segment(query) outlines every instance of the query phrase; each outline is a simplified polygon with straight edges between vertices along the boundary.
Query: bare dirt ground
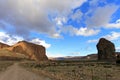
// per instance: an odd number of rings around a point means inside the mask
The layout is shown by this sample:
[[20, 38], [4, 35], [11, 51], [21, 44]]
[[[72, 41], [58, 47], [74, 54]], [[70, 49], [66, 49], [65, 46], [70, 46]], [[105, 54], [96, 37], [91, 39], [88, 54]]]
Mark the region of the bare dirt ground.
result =
[[30, 72], [23, 68], [18, 65], [18, 63], [15, 63], [15, 64], [9, 67], [9, 69], [8, 67], [6, 71], [0, 73], [0, 80], [52, 80], [50, 78], [40, 75], [42, 76], [40, 76], [34, 73]]

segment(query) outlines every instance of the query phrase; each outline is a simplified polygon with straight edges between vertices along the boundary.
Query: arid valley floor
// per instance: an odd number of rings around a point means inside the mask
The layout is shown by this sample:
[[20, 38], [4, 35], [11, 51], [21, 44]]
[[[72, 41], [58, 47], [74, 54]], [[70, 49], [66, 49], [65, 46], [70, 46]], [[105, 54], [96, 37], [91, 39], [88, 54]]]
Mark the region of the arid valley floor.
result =
[[120, 65], [116, 65], [115, 62], [107, 62], [89, 61], [52, 61], [38, 62], [40, 63], [33, 61], [0, 61], [0, 80], [28, 80], [26, 79], [33, 80], [120, 80], [119, 73], [120, 75]]

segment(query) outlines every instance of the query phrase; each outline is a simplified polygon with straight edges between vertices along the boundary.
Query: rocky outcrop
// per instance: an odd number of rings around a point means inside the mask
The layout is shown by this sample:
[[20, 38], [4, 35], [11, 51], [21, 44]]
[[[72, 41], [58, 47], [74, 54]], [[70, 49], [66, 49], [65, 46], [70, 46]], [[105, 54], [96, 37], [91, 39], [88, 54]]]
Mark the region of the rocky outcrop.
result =
[[48, 60], [47, 55], [46, 57], [46, 52], [45, 47], [44, 47], [40, 45], [35, 44], [25, 41], [21, 41], [11, 47], [8, 48], [8, 50], [18, 53], [23, 54], [29, 57], [29, 59], [35, 60], [38, 61]]
[[21, 60], [28, 59], [28, 57], [23, 54], [16, 53], [8, 50], [4, 48], [5, 49], [1, 49], [0, 52], [0, 60]]
[[104, 38], [101, 38], [96, 46], [98, 51], [98, 60], [115, 60], [115, 47], [113, 43], [109, 41]]
[[120, 64], [120, 52], [116, 52], [116, 63], [119, 64]]
[[0, 42], [0, 50], [4, 48], [11, 47], [8, 45]]

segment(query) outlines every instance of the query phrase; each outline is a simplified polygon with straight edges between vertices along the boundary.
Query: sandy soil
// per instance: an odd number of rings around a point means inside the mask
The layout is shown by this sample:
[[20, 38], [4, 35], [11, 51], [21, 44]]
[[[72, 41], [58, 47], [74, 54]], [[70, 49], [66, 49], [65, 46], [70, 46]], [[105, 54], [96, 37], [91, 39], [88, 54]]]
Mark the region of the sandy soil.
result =
[[18, 65], [18, 63], [15, 63], [15, 64], [11, 66], [5, 71], [1, 73], [0, 74], [0, 80], [50, 80], [52, 79], [42, 76], [43, 75], [40, 76], [34, 73], [30, 72], [23, 68]]

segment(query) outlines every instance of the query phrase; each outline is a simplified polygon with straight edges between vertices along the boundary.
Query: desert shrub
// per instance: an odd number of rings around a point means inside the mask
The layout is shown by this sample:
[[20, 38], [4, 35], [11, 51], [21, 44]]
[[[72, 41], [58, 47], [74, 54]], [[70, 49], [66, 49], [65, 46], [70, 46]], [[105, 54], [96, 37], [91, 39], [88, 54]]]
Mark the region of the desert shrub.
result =
[[112, 66], [110, 65], [105, 65], [102, 67], [107, 68], [112, 68]]
[[8, 67], [14, 64], [13, 63], [12, 61], [0, 61], [0, 71], [2, 71], [6, 69]]
[[35, 67], [33, 68], [39, 68], [43, 67], [39, 64], [37, 64], [33, 66]]

